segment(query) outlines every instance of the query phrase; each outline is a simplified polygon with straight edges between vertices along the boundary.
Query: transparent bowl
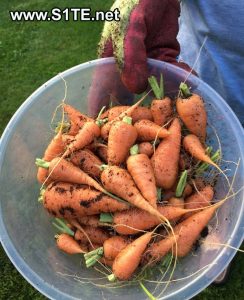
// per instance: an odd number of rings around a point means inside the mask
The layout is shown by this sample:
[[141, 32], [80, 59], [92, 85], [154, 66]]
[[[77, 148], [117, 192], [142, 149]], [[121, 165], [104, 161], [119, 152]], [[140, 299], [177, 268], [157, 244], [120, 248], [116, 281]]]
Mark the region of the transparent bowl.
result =
[[[77, 277], [92, 278], [94, 283], [99, 283], [94, 279], [102, 276], [95, 271], [85, 268], [81, 262], [81, 256], [70, 256], [63, 253], [56, 248], [53, 237], [55, 233], [50, 217], [38, 202], [39, 186], [36, 180], [35, 158], [41, 156], [48, 142], [53, 134], [50, 128], [50, 121], [55, 109], [64, 96], [64, 78], [68, 85], [67, 102], [84, 112], [88, 109], [87, 97], [92, 81], [100, 92], [108, 82], [115, 84], [114, 89], [125, 89], [115, 80], [119, 76], [116, 70], [113, 58], [97, 60], [76, 66], [55, 77], [42, 86], [27, 99], [15, 114], [7, 126], [1, 139], [0, 150], [0, 233], [2, 245], [10, 259], [26, 280], [42, 293], [52, 299], [115, 299], [119, 300], [146, 299], [145, 295], [139, 286], [129, 286], [119, 289], [108, 289], [78, 281]], [[215, 149], [219, 148], [216, 133], [219, 138], [226, 166], [232, 171], [225, 170], [231, 182], [236, 165], [227, 161], [239, 162], [233, 186], [234, 191], [239, 190], [244, 184], [244, 147], [243, 130], [235, 115], [223, 99], [213, 90], [198, 78], [191, 75], [186, 81], [194, 91], [202, 95], [205, 101], [208, 114], [209, 132], [208, 144], [212, 144]], [[174, 279], [185, 277], [185, 279], [173, 281], [163, 294], [162, 299], [189, 299], [209, 285], [229, 263], [236, 251], [227, 247], [209, 245], [197, 249], [195, 253], [181, 260], [174, 274]], [[242, 190], [232, 199], [228, 200], [218, 211], [218, 217], [211, 220], [212, 228], [207, 239], [216, 242], [233, 246], [238, 248], [243, 240], [244, 216], [244, 191]], [[186, 72], [174, 66], [154, 60], [149, 60], [148, 64], [152, 73], [156, 74], [162, 72], [164, 76], [166, 93], [175, 95], [180, 82], [188, 76]], [[224, 179], [221, 175], [217, 183], [215, 198], [220, 199], [225, 195], [228, 189]], [[157, 291], [156, 296], [165, 286], [161, 282]], [[113, 80], [109, 80], [107, 71], [113, 73]], [[150, 291], [151, 286], [146, 284]], [[129, 92], [123, 91], [124, 95]]]

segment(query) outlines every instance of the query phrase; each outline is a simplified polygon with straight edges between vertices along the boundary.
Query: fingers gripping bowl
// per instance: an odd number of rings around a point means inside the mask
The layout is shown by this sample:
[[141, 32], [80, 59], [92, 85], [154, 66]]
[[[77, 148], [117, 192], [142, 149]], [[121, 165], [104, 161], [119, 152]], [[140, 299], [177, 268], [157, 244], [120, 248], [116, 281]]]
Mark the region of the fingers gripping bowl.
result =
[[[116, 98], [130, 98], [129, 94], [118, 80], [119, 76], [116, 70], [113, 59], [102, 59], [83, 64], [73, 68], [50, 80], [29, 97], [12, 118], [1, 139], [0, 150], [0, 231], [2, 244], [9, 257], [15, 266], [26, 279], [41, 292], [50, 298], [73, 299], [101, 298], [112, 299], [142, 299], [146, 297], [137, 284], [118, 289], [103, 288], [89, 283], [81, 278], [89, 278], [94, 283], [103, 285], [108, 281], [96, 281], [103, 276], [92, 269], [88, 269], [82, 264], [79, 256], [71, 257], [59, 251], [55, 246], [53, 239], [55, 231], [48, 216], [37, 201], [38, 195], [38, 185], [36, 181], [36, 169], [34, 165], [35, 158], [41, 155], [53, 135], [50, 129], [50, 121], [55, 109], [63, 98], [65, 92], [63, 77], [67, 83], [67, 101], [85, 113], [90, 109], [96, 109], [97, 103], [91, 98], [89, 106], [87, 99], [91, 83], [96, 79], [96, 90], [104, 100], [112, 93], [112, 87], [106, 94], [104, 90], [108, 80], [106, 72], [113, 72], [113, 82], [116, 89]], [[226, 173], [231, 182], [236, 168], [235, 163], [239, 162], [232, 188], [234, 192], [240, 191], [233, 198], [225, 203], [218, 211], [218, 215], [210, 221], [212, 229], [208, 236], [209, 242], [197, 249], [194, 256], [190, 255], [180, 261], [175, 271], [173, 279], [185, 278], [172, 282], [163, 294], [162, 298], [185, 299], [190, 298], [210, 284], [227, 265], [235, 253], [235, 250], [214, 244], [226, 244], [238, 248], [243, 240], [244, 215], [244, 191], [239, 189], [244, 185], [244, 150], [243, 130], [237, 119], [223, 99], [213, 91], [210, 87], [194, 76], [190, 76], [187, 81], [192, 90], [202, 96], [205, 102], [208, 116], [208, 137], [207, 144], [219, 149], [218, 139], [220, 140], [223, 156], [222, 169], [232, 169]], [[154, 74], [163, 73], [165, 81], [165, 91], [175, 97], [180, 83], [189, 75], [184, 71], [168, 64], [152, 60], [148, 60], [149, 67]], [[216, 188], [215, 199], [222, 199], [227, 193], [229, 189], [223, 176], [219, 176]], [[165, 283], [160, 283], [159, 292], [164, 289]]]

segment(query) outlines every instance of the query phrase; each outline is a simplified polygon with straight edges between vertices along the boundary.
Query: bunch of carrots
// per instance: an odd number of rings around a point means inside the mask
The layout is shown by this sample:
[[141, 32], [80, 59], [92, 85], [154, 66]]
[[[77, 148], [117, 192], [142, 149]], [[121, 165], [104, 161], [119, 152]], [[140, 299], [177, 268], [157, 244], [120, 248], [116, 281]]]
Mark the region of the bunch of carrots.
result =
[[169, 253], [176, 257], [183, 257], [190, 253], [194, 245], [222, 202], [212, 203], [215, 188], [205, 180], [209, 171], [210, 167], [220, 169], [217, 163], [220, 158], [220, 150], [214, 151], [206, 145], [207, 116], [203, 100], [199, 95], [193, 94], [184, 82], [180, 86], [178, 99], [165, 98], [162, 75], [159, 82], [153, 76], [148, 79], [156, 99], [151, 101], [150, 107], [141, 106], [144, 97], [132, 106], [116, 106], [100, 112], [95, 120], [83, 114], [64, 102], [62, 106], [68, 120], [58, 126], [56, 134], [48, 146], [42, 159], [35, 159], [38, 167], [37, 179], [42, 185], [40, 200], [47, 212], [55, 218], [53, 223], [60, 233], [55, 236], [57, 247], [66, 253], [83, 255], [88, 268], [100, 263], [111, 267], [113, 274], [108, 277], [110, 281], [131, 279], [140, 266], [151, 266], [160, 261]]

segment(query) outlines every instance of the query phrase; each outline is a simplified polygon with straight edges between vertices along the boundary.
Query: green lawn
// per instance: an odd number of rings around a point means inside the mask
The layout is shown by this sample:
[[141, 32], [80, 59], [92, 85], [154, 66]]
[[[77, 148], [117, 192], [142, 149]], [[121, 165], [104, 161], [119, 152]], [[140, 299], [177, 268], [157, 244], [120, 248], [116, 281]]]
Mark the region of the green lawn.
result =
[[[0, 134], [2, 133], [12, 115], [21, 104], [34, 90], [56, 74], [80, 63], [96, 58], [96, 46], [98, 41], [102, 26], [101, 22], [94, 23], [80, 22], [39, 23], [35, 22], [25, 23], [21, 22], [15, 23], [10, 21], [8, 11], [11, 10], [27, 10], [50, 9], [58, 5], [63, 8], [70, 6], [71, 0], [54, 1], [52, 0], [28, 0], [24, 1], [12, 0], [2, 0], [0, 14]], [[24, 280], [11, 263], [0, 245], [0, 299], [46, 299], [41, 295]], [[235, 258], [231, 274], [231, 279], [225, 286], [217, 288], [211, 286], [194, 299], [200, 300], [231, 299], [244, 299], [243, 289], [242, 291], [244, 259], [239, 253]], [[98, 0], [82, 1], [72, 0], [72, 7], [81, 6], [84, 2], [86, 7], [90, 6], [94, 9], [108, 9], [113, 1], [109, 0], [105, 1]]]

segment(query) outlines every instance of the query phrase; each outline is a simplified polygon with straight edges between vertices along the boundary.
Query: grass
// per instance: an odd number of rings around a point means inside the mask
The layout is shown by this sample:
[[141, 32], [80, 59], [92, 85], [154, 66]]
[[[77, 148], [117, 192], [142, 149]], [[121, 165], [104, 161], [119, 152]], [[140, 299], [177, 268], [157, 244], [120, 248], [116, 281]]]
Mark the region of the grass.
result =
[[[0, 132], [1, 134], [11, 117], [24, 100], [37, 88], [49, 79], [58, 73], [83, 62], [96, 58], [96, 47], [103, 24], [100, 22], [93, 23], [85, 22], [60, 22], [56, 23], [28, 22], [10, 22], [8, 10], [27, 10], [50, 9], [57, 5], [57, 1], [49, 0], [28, 0], [24, 1], [12, 0], [1, 0], [0, 23]], [[46, 299], [28, 283], [22, 277], [10, 262], [1, 246], [0, 247], [0, 299]], [[200, 300], [231, 299], [243, 299], [243, 291], [242, 287], [243, 279], [240, 275], [243, 274], [244, 262], [243, 255], [239, 254], [235, 257], [229, 282], [222, 287], [216, 287], [210, 286], [194, 299]], [[105, 1], [97, 0], [85, 0], [85, 6], [94, 9], [108, 9], [111, 5], [113, 1], [109, 0]], [[70, 6], [70, 0], [60, 0], [58, 4], [61, 8]], [[73, 0], [72, 7], [81, 6], [81, 1]]]

